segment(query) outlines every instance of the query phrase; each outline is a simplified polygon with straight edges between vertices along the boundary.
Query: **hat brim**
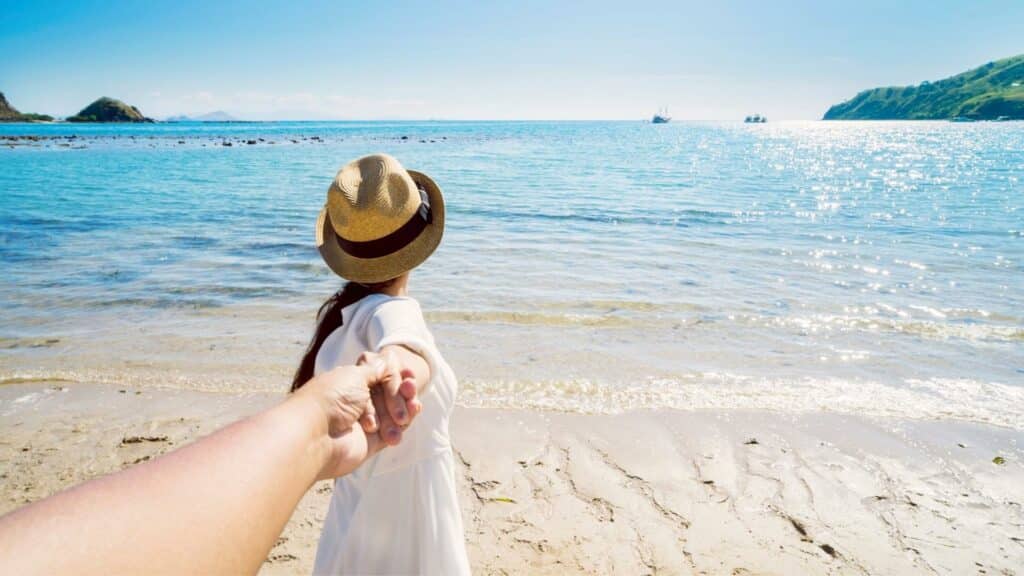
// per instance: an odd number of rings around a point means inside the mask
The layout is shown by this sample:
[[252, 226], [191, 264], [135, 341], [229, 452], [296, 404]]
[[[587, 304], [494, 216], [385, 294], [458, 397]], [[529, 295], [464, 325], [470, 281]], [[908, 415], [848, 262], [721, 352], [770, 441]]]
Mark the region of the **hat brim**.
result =
[[411, 178], [426, 191], [429, 199], [432, 217], [430, 222], [413, 241], [395, 252], [381, 257], [369, 259], [359, 258], [348, 254], [338, 243], [336, 234], [325, 206], [320, 212], [316, 226], [316, 245], [322, 257], [333, 272], [348, 280], [361, 283], [379, 283], [398, 277], [420, 265], [436, 250], [442, 239], [445, 221], [445, 207], [442, 192], [435, 182], [425, 174], [411, 170], [406, 170]]

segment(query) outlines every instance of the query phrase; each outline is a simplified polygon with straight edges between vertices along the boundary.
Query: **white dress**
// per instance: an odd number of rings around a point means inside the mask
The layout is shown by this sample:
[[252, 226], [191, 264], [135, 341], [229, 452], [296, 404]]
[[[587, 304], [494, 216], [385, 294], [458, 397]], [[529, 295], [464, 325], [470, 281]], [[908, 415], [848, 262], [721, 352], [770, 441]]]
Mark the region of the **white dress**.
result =
[[455, 475], [456, 470], [448, 432], [448, 424], [457, 389], [457, 381], [453, 372], [441, 356], [425, 323], [418, 303], [412, 298], [372, 294], [343, 309], [343, 325], [328, 336], [316, 357], [315, 372], [320, 373], [341, 365], [354, 363], [363, 351], [376, 352], [389, 345], [403, 345], [421, 354], [430, 366], [431, 380], [420, 395], [423, 409], [404, 434], [401, 444], [383, 450], [352, 473], [336, 480], [317, 550], [314, 574], [420, 574], [457, 575], [470, 573], [465, 547], [462, 519], [456, 493]]

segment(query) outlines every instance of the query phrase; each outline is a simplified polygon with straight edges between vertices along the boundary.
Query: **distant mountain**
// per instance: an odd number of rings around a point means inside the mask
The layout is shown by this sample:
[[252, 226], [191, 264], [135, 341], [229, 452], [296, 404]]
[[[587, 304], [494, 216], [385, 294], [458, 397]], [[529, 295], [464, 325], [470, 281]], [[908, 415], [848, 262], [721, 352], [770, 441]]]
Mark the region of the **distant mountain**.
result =
[[183, 115], [168, 117], [166, 121], [183, 122], [235, 122], [240, 121], [239, 119], [222, 110], [218, 110], [210, 113], [190, 117], [190, 116]]
[[69, 122], [152, 122], [154, 121], [142, 115], [138, 108], [126, 104], [122, 101], [107, 97], [102, 97], [83, 109], [76, 115], [65, 119]]
[[825, 120], [892, 119], [947, 119], [965, 117], [981, 120], [993, 120], [1002, 117], [1009, 119], [1024, 119], [1024, 54], [992, 62], [954, 76], [934, 82], [924, 82], [917, 86], [875, 88], [861, 92], [848, 101], [832, 106], [824, 115]]
[[51, 121], [54, 119], [50, 116], [41, 114], [22, 113], [10, 105], [3, 93], [0, 91], [0, 122], [22, 122], [45, 121]]

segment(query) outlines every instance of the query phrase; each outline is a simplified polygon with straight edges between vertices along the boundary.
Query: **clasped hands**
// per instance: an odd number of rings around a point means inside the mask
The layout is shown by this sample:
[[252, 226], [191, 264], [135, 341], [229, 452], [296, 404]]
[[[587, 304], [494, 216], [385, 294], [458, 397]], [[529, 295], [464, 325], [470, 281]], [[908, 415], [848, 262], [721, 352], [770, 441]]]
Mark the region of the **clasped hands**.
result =
[[0, 574], [129, 574], [158, 572], [172, 574], [227, 574], [256, 573], [302, 497], [316, 481], [341, 476], [358, 468], [369, 455], [401, 441], [403, 431], [421, 411], [417, 385], [430, 378], [417, 354], [404, 348], [385, 349], [382, 354], [363, 354], [356, 365], [344, 366], [316, 376], [280, 403], [164, 455], [66, 490], [0, 517]]
[[400, 444], [403, 432], [422, 409], [412, 371], [403, 368], [396, 354], [386, 352], [379, 354], [365, 351], [354, 366], [342, 366], [315, 377], [295, 393], [295, 400], [305, 401], [316, 407], [317, 419], [323, 425], [316, 428], [317, 442], [324, 462], [317, 479], [332, 478], [346, 474], [358, 467], [365, 459], [386, 447]]

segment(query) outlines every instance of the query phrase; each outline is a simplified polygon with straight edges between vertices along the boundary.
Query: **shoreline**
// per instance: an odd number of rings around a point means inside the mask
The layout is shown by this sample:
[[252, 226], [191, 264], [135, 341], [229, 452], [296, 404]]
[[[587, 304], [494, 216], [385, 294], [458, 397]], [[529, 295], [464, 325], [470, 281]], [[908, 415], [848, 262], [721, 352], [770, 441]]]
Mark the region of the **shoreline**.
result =
[[[1024, 431], [955, 421], [869, 418], [819, 412], [788, 414], [749, 410], [637, 411], [606, 415], [458, 407], [451, 419], [469, 554], [475, 573], [678, 573], [744, 574], [749, 573], [1015, 573], [1024, 562], [1024, 506], [1017, 488], [1024, 483]], [[275, 402], [281, 396], [262, 393], [221, 393], [52, 382], [0, 385], [0, 514], [82, 481], [159, 455]], [[332, 484], [321, 481], [303, 499], [261, 573], [268, 574], [309, 573]]]

